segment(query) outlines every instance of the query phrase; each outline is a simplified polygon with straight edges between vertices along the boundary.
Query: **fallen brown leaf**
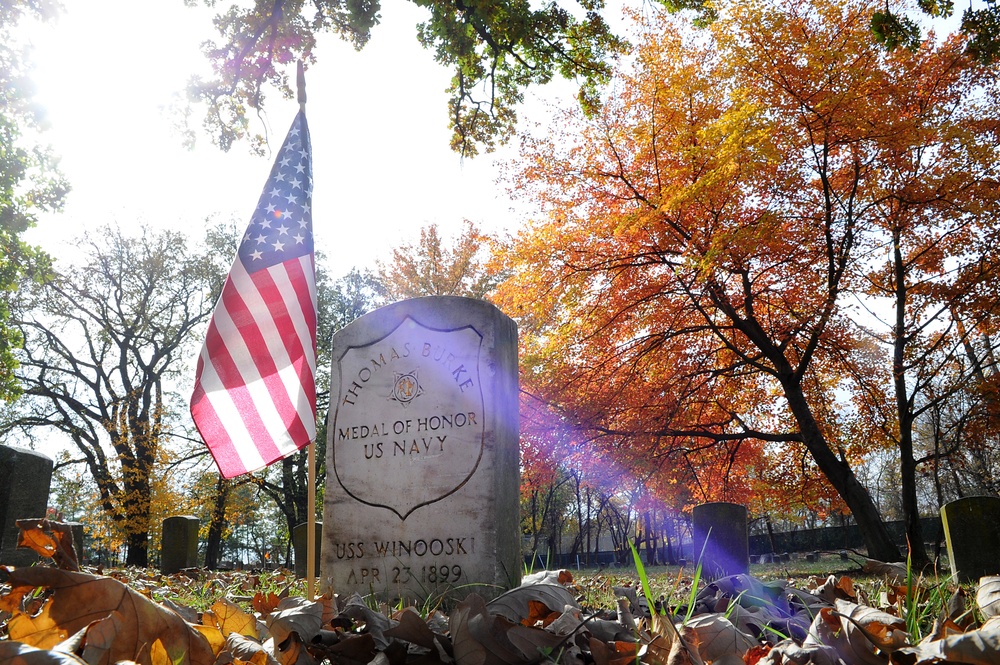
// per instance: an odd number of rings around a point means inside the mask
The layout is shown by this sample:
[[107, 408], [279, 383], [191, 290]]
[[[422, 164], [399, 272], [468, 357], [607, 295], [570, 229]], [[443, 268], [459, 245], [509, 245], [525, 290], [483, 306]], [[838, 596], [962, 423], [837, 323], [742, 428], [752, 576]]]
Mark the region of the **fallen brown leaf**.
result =
[[681, 626], [678, 631], [677, 639], [672, 643], [670, 652], [665, 665], [705, 665], [699, 654], [697, 641], [698, 637], [696, 631], [686, 626]]
[[28, 593], [40, 587], [53, 592], [35, 615], [24, 614], [17, 606], [8, 624], [10, 639], [43, 649], [53, 646], [95, 621], [103, 619], [115, 611], [120, 613], [122, 627], [109, 653], [110, 661], [134, 660], [141, 665], [153, 665], [150, 647], [159, 639], [174, 665], [213, 665], [215, 657], [207, 640], [175, 613], [153, 602], [114, 579], [43, 567], [29, 567], [9, 571], [6, 582], [11, 586], [10, 597], [18, 602]]
[[1000, 615], [1000, 577], [996, 576], [981, 577], [976, 593], [976, 602], [985, 618], [989, 618]]
[[515, 625], [505, 632], [506, 639], [531, 662], [551, 656], [554, 661], [558, 658], [558, 651], [565, 648], [569, 641], [565, 636], [561, 636], [537, 627], [528, 627], [521, 625]]
[[450, 616], [451, 637], [455, 661], [461, 665], [522, 665], [528, 662], [508, 641], [505, 634], [514, 624], [503, 617], [489, 614], [486, 603], [478, 594], [472, 594], [459, 604]]
[[114, 642], [123, 631], [124, 625], [121, 614], [114, 610], [108, 617], [92, 623], [85, 630], [83, 638], [83, 651], [80, 655], [89, 665], [105, 665], [111, 662], [111, 652]]
[[863, 572], [875, 575], [880, 575], [897, 584], [904, 582], [909, 574], [906, 565], [902, 563], [888, 563], [870, 559], [866, 559], [862, 567]]
[[15, 522], [20, 531], [18, 535], [17, 547], [29, 547], [43, 557], [52, 558], [58, 567], [65, 570], [78, 571], [79, 565], [73, 543], [72, 529], [69, 525], [45, 519], [22, 519]]
[[854, 589], [853, 580], [846, 576], [840, 576], [830, 575], [823, 584], [816, 589], [813, 593], [832, 605], [837, 599], [848, 600], [853, 602], [857, 602], [857, 595]]
[[945, 662], [953, 664], [976, 665], [997, 665], [1000, 661], [1000, 617], [993, 617], [979, 629], [911, 647], [902, 648], [891, 655], [890, 662], [896, 665], [929, 665], [933, 663]]
[[841, 624], [850, 639], [856, 638], [853, 629], [857, 629], [861, 635], [857, 636], [859, 643], [862, 636], [883, 652], [889, 652], [907, 645], [909, 638], [906, 628], [906, 623], [903, 619], [878, 610], [874, 608], [842, 600], [838, 600], [835, 604], [835, 610], [842, 619]]
[[244, 661], [253, 665], [279, 665], [278, 661], [270, 652], [266, 650], [262, 644], [255, 640], [244, 636], [238, 633], [232, 633], [227, 636], [225, 645], [228, 652], [236, 659]]
[[434, 633], [414, 609], [407, 609], [396, 614], [397, 625], [385, 631], [385, 635], [392, 638], [402, 640], [432, 651], [436, 649]]
[[276, 656], [283, 665], [308, 662], [308, 656], [301, 644], [310, 642], [319, 634], [322, 624], [323, 604], [297, 597], [289, 597], [282, 600], [274, 611], [268, 616], [267, 625], [277, 649]]
[[253, 609], [257, 612], [263, 615], [267, 615], [276, 608], [281, 599], [278, 595], [272, 592], [265, 593], [261, 592], [257, 592], [254, 596], [252, 602]]
[[87, 662], [72, 654], [38, 649], [15, 641], [0, 641], [0, 665], [87, 665]]
[[502, 616], [514, 623], [519, 623], [531, 615], [531, 605], [533, 601], [540, 604], [551, 612], [563, 612], [567, 605], [575, 608], [579, 607], [573, 595], [564, 587], [557, 584], [538, 583], [532, 585], [517, 587], [499, 596], [487, 604], [490, 613]]
[[744, 656], [744, 661], [745, 665], [756, 665], [771, 651], [771, 646], [767, 645], [754, 645]]
[[364, 665], [371, 662], [379, 652], [372, 634], [366, 633], [345, 639], [324, 650], [331, 662], [341, 665]]
[[884, 665], [885, 659], [880, 650], [897, 648], [906, 642], [905, 623], [902, 619], [870, 607], [862, 606], [838, 599], [834, 608], [825, 608], [819, 611], [802, 646], [820, 645], [832, 648], [847, 663], [854, 665]]
[[296, 632], [290, 632], [284, 641], [279, 643], [272, 637], [265, 645], [265, 650], [273, 653], [275, 657], [281, 665], [314, 665], [317, 661], [308, 653], [302, 640]]
[[202, 624], [217, 627], [221, 634], [226, 637], [233, 632], [250, 638], [259, 639], [260, 635], [255, 617], [245, 612], [236, 604], [224, 597], [212, 604], [211, 610], [203, 613]]
[[688, 630], [693, 631], [697, 636], [699, 654], [704, 661], [713, 662], [729, 654], [736, 655], [741, 659], [748, 650], [757, 644], [756, 640], [741, 631], [730, 621], [720, 614], [714, 615], [702, 615], [691, 618], [685, 625]]
[[763, 658], [758, 661], [759, 665], [843, 665], [844, 661], [840, 659], [836, 650], [832, 647], [821, 644], [808, 642], [801, 645], [792, 640], [784, 640], [773, 647]]
[[367, 606], [361, 596], [355, 592], [348, 600], [341, 614], [357, 622], [364, 623], [365, 631], [372, 636], [378, 649], [383, 650], [388, 646], [389, 640], [385, 637], [384, 632], [396, 624], [383, 614], [374, 611]]
[[636, 661], [636, 653], [623, 653], [618, 651], [607, 644], [592, 637], [589, 641], [590, 652], [596, 665], [629, 665]]

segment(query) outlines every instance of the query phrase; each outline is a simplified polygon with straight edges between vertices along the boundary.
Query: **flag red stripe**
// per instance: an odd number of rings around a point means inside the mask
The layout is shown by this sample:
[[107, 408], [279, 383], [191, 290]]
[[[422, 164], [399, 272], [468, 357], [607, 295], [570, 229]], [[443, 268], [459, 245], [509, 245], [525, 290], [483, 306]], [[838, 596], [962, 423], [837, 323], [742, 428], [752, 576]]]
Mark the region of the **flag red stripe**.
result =
[[[308, 371], [310, 377], [302, 382], [302, 388], [308, 397], [312, 421], [315, 422], [315, 354], [311, 352], [316, 346], [316, 325], [315, 282], [310, 276], [314, 274], [313, 257], [309, 256], [307, 261], [288, 261], [283, 264], [289, 285], [293, 293], [297, 309], [291, 310], [298, 316], [288, 322], [294, 330], [282, 338], [290, 341], [295, 340], [295, 347], [306, 361], [299, 373]], [[306, 335], [297, 333], [296, 323], [305, 328], [301, 331]], [[290, 359], [300, 355], [289, 352]], [[303, 343], [308, 344], [308, 348], [303, 347]]]
[[[227, 369], [231, 366], [239, 375], [243, 385], [225, 383], [228, 390], [237, 390], [239, 395], [245, 395], [247, 408], [254, 405], [254, 399], [245, 388], [245, 384], [261, 381], [266, 389], [270, 402], [269, 407], [276, 407], [282, 421], [290, 426], [288, 433], [301, 442], [303, 436], [308, 437], [300, 418], [291, 404], [287, 391], [277, 374], [278, 370], [271, 353], [256, 353], [251, 359], [252, 366], [239, 367], [230, 356], [226, 355]], [[224, 291], [221, 303], [233, 321], [247, 349], [267, 350], [267, 341], [262, 333], [258, 320], [237, 288], [233, 288], [228, 294]], [[271, 304], [271, 308], [265, 315], [276, 327], [276, 340], [283, 342], [294, 335], [294, 328], [279, 323], [288, 323], [289, 312], [276, 304], [280, 299], [273, 289], [273, 280], [261, 278], [266, 270], [255, 274], [247, 284], [260, 291], [264, 301]], [[255, 407], [250, 415], [241, 410], [248, 429], [255, 436], [262, 436], [269, 447], [260, 450], [264, 459], [276, 459], [281, 453], [268, 433], [268, 429]], [[295, 416], [295, 423], [289, 423], [288, 418]], [[253, 416], [248, 422], [247, 415]], [[301, 357], [301, 345], [299, 351]]]
[[[207, 397], [203, 387], [199, 382], [195, 387], [192, 399], [192, 413], [197, 427], [204, 440], [211, 440], [214, 444], [208, 448], [224, 478], [232, 478], [248, 471], [244, 462], [236, 450], [233, 441], [218, 414]], [[203, 361], [199, 359], [199, 367]]]
[[[271, 271], [279, 267], [275, 267], [270, 270], [262, 270], [251, 275], [252, 280], [265, 302], [272, 303], [270, 314], [278, 334], [278, 340], [283, 343], [292, 366], [296, 368], [301, 381], [300, 389], [313, 383], [312, 370], [305, 361], [305, 353], [291, 318], [293, 314], [284, 306], [282, 295], [271, 276]], [[306, 440], [310, 438], [297, 408], [290, 398], [280, 377], [273, 357], [268, 353], [256, 359], [256, 365], [260, 375], [282, 419], [287, 425], [289, 435], [296, 441]], [[261, 333], [260, 328], [255, 325], [241, 330], [249, 348], [266, 348], [266, 341]], [[291, 261], [281, 265], [287, 270], [287, 264], [297, 263]], [[314, 396], [311, 395], [310, 404], [315, 404]], [[247, 310], [247, 315], [252, 316]]]
[[[268, 432], [246, 384], [255, 377], [245, 375], [251, 367], [241, 367], [235, 360], [213, 319], [206, 337], [206, 348], [216, 374], [230, 399], [234, 404], [246, 428], [251, 435], [263, 435], [263, 439], [254, 436], [254, 442], [264, 460], [280, 458], [280, 452]], [[248, 348], [254, 348], [250, 340], [257, 327], [231, 277], [226, 283], [216, 311], [216, 318], [220, 315], [219, 308], [233, 321]], [[214, 437], [233, 442], [224, 424], [220, 422], [220, 429], [214, 433]], [[207, 438], [215, 446], [217, 442]]]

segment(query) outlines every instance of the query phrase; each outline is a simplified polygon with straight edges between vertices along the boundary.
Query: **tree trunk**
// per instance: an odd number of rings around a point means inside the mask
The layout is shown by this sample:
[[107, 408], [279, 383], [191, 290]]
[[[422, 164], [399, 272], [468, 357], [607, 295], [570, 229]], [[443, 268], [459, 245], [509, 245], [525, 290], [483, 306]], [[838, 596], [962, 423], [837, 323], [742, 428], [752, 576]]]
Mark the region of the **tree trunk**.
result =
[[125, 563], [125, 567], [137, 567], [144, 568], [148, 567], [148, 533], [145, 531], [134, 531], [128, 534], [127, 541], [127, 555]]
[[659, 565], [658, 559], [657, 542], [657, 534], [654, 533], [652, 526], [655, 521], [651, 519], [650, 512], [646, 511], [643, 515], [644, 525], [646, 558], [647, 564], [652, 566]]
[[673, 541], [671, 537], [673, 519], [671, 518], [665, 518], [663, 525], [663, 530], [665, 545], [665, 563], [668, 565], [676, 565], [677, 561], [673, 547]]
[[532, 536], [531, 552], [533, 556], [537, 555], [538, 548], [541, 532], [541, 525], [538, 519], [538, 491], [533, 489], [531, 493], [530, 507]]
[[216, 488], [216, 495], [208, 531], [205, 558], [205, 567], [210, 570], [217, 570], [221, 559], [222, 551], [222, 537], [225, 527], [225, 510], [230, 488], [230, 483], [220, 476]]
[[868, 551], [868, 557], [892, 563], [901, 559], [898, 549], [892, 540], [877, 508], [868, 491], [859, 481], [848, 463], [840, 459], [833, 453], [814, 418], [800, 384], [790, 373], [782, 381], [783, 391], [800, 430], [804, 444], [822, 472], [843, 499], [855, 518]]
[[907, 539], [909, 560], [916, 570], [921, 570], [931, 564], [925, 549], [918, 506], [916, 486], [916, 464], [913, 454], [913, 406], [907, 394], [905, 367], [905, 353], [907, 341], [905, 316], [908, 292], [905, 281], [906, 276], [903, 258], [901, 253], [899, 231], [894, 232], [894, 253], [895, 305], [896, 313], [894, 329], [893, 379], [899, 428], [898, 445], [900, 460], [901, 488], [903, 517]]
[[916, 464], [913, 457], [912, 436], [912, 428], [900, 440], [899, 446], [903, 516], [910, 560], [914, 570], [921, 570], [931, 564], [926, 551], [917, 501], [916, 482]]
[[581, 485], [580, 478], [575, 472], [572, 474], [575, 484], [575, 491], [577, 522], [577, 534], [572, 547], [571, 554], [579, 555], [580, 550], [585, 548], [584, 537], [583, 498], [581, 492]]
[[151, 461], [145, 459], [145, 451], [140, 450], [132, 462], [122, 464], [123, 485], [125, 490], [125, 498], [122, 503], [125, 513], [125, 524], [127, 551], [125, 565], [144, 568], [149, 566], [148, 550], [151, 508], [151, 490], [149, 480]]

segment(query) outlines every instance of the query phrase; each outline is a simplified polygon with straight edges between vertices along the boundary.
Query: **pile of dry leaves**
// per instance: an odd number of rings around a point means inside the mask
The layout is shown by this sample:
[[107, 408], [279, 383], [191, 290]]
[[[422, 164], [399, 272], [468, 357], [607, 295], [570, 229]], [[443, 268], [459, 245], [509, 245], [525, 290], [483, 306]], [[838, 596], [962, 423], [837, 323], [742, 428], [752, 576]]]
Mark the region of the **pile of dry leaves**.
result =
[[115, 577], [78, 571], [66, 532], [57, 524], [39, 523], [25, 529], [24, 542], [55, 561], [56, 567], [0, 568], [0, 614], [5, 630], [0, 646], [0, 664], [85, 663], [92, 665], [127, 662], [155, 665], [223, 665], [246, 662], [256, 665], [310, 665], [326, 661], [341, 665], [524, 665], [549, 662], [568, 665], [784, 664], [904, 664], [941, 663], [1000, 664], [1000, 578], [984, 578], [971, 608], [959, 589], [927, 637], [911, 645], [905, 615], [918, 605], [904, 587], [898, 594], [890, 582], [873, 606], [847, 577], [832, 577], [805, 590], [782, 583], [763, 583], [745, 574], [723, 578], [701, 587], [690, 607], [648, 608], [633, 586], [614, 589], [621, 599], [615, 611], [590, 611], [580, 607], [571, 575], [564, 572], [545, 572], [528, 577], [524, 585], [487, 602], [472, 594], [446, 614], [436, 610], [421, 615], [414, 607], [380, 613], [360, 597], [307, 599], [259, 592], [251, 598], [252, 612], [224, 597], [202, 613], [170, 602], [160, 603]]

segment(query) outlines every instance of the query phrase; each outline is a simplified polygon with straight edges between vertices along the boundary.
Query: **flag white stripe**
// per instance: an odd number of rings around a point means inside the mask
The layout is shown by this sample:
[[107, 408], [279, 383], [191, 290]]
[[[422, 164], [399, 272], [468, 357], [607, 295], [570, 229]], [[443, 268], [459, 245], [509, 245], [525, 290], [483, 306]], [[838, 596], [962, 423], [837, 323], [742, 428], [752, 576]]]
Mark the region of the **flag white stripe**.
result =
[[[253, 438], [230, 394], [226, 389], [213, 364], [207, 348], [203, 348], [201, 354], [203, 366], [200, 382], [205, 392], [205, 398], [217, 415], [218, 420], [226, 424], [225, 429], [231, 441], [235, 452], [246, 469], [260, 468], [264, 465], [264, 461], [258, 450], [253, 444]], [[217, 308], [216, 317], [221, 317], [223, 308]]]
[[[289, 402], [293, 405], [311, 438], [315, 437], [315, 420], [311, 403], [303, 404], [302, 382], [288, 354], [288, 350], [272, 316], [268, 313], [265, 317], [254, 317], [275, 366]], [[287, 269], [279, 265], [267, 269], [281, 297], [298, 340], [305, 354], [305, 359], [312, 375], [315, 376], [315, 358], [312, 352], [313, 342], [305, 314], [289, 278]], [[295, 452], [298, 448], [287, 436], [287, 425], [274, 405], [276, 397], [263, 382], [257, 366], [253, 364], [253, 378], [247, 376], [248, 382], [255, 381], [254, 401], [258, 402], [257, 391], [264, 390], [263, 396], [269, 407], [262, 411], [261, 415], [270, 436], [283, 454]], [[262, 309], [270, 311], [257, 288], [241, 265], [234, 284], [250, 310], [256, 312]], [[311, 269], [311, 260], [300, 260], [307, 268]]]
[[[224, 308], [216, 314], [216, 324], [233, 358], [269, 438], [283, 452], [296, 449], [282, 445], [282, 440], [288, 437], [286, 425], [264, 380], [228, 310]], [[284, 346], [274, 343], [281, 338], [270, 315], [254, 316], [255, 322], [277, 367], [292, 368]], [[252, 312], [265, 306], [257, 289], [250, 280], [242, 265], [234, 266], [232, 276], [233, 285]], [[301, 391], [301, 380], [292, 382], [282, 381], [291, 396]], [[218, 395], [226, 401], [232, 403], [231, 397], [226, 390]], [[238, 447], [244, 442], [236, 441]]]

